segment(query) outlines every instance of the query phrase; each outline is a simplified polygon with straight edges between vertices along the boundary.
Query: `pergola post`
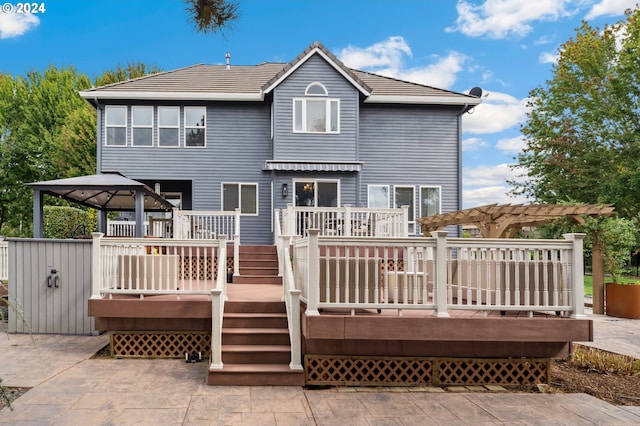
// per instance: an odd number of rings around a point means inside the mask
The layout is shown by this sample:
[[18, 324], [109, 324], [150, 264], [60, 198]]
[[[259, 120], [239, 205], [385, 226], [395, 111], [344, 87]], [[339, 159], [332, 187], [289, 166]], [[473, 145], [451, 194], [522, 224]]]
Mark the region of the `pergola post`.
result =
[[594, 242], [592, 246], [592, 286], [593, 304], [592, 309], [594, 314], [605, 314], [605, 296], [604, 273], [604, 268], [601, 247], [599, 242]]

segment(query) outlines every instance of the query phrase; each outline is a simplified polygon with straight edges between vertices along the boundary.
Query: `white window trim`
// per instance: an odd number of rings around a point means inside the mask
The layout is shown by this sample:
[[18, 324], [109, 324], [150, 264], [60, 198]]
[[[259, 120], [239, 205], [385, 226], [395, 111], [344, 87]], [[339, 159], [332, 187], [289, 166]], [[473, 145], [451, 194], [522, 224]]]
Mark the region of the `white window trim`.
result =
[[[185, 106], [183, 111], [184, 125], [184, 129], [183, 146], [190, 149], [192, 148], [196, 149], [201, 148], [206, 148], [207, 144], [207, 106]], [[187, 115], [187, 111], [194, 109], [204, 109], [204, 127], [196, 126], [188, 126], [186, 117]], [[204, 142], [202, 146], [191, 146], [187, 145], [187, 135], [189, 129], [196, 129], [204, 131]]]
[[238, 185], [238, 195], [239, 207], [241, 210], [242, 202], [242, 186], [255, 186], [256, 202], [256, 213], [246, 213], [240, 212], [240, 216], [259, 216], [259, 204], [260, 206], [259, 197], [259, 184], [256, 182], [238, 182], [226, 181], [221, 183], [221, 205], [221, 212], [224, 207], [224, 185]]
[[420, 185], [418, 191], [419, 189], [418, 197], [420, 206], [419, 207], [419, 211], [420, 217], [424, 217], [422, 210], [422, 190], [423, 188], [436, 189], [438, 190], [439, 197], [438, 198], [438, 210], [436, 214], [440, 214], [442, 211], [442, 188], [441, 186], [433, 185]]
[[[292, 98], [292, 119], [293, 117], [292, 125], [293, 133], [297, 133], [316, 134], [320, 135], [325, 134], [340, 134], [341, 126], [340, 114], [341, 106], [339, 98], [321, 98], [320, 95], [311, 95], [311, 98]], [[321, 100], [325, 101], [325, 113], [327, 118], [326, 123], [325, 132], [308, 131], [307, 127], [306, 113], [307, 105], [307, 101], [319, 101]], [[301, 101], [302, 105], [302, 130], [296, 130], [296, 108], [295, 106], [297, 101]], [[337, 118], [336, 129], [338, 130], [332, 131], [330, 130], [331, 126], [331, 108], [330, 106], [332, 102], [337, 102]]]
[[[154, 125], [155, 121], [154, 116], [154, 106], [137, 105], [133, 105], [131, 108], [131, 146], [142, 148], [154, 148]], [[134, 121], [134, 110], [139, 108], [140, 109], [151, 109], [151, 125], [136, 125]], [[151, 129], [151, 145], [135, 145], [134, 130], [136, 129]]]
[[[180, 107], [176, 106], [157, 106], [158, 113], [157, 111], [158, 116], [157, 123], [158, 134], [157, 139], [158, 139], [157, 146], [161, 148], [175, 149], [180, 147], [180, 120], [181, 116], [180, 111]], [[172, 146], [160, 145], [160, 129], [177, 129], [178, 133], [177, 144]], [[177, 111], [178, 123], [176, 126], [165, 125], [161, 125], [160, 120], [160, 109], [165, 109]]]
[[371, 188], [376, 188], [380, 187], [388, 189], [387, 190], [387, 204], [386, 208], [390, 208], [391, 197], [390, 186], [391, 185], [385, 184], [368, 184], [367, 187], [367, 207], [372, 209], [371, 204]]
[[[128, 107], [125, 105], [105, 105], [105, 117], [104, 124], [105, 122], [104, 133], [104, 146], [121, 147], [126, 147], [128, 144], [128, 133], [127, 129], [128, 125]], [[108, 125], [108, 111], [112, 108], [125, 108], [125, 121], [124, 125]], [[108, 144], [108, 128], [125, 128], [125, 145], [113, 144]]]

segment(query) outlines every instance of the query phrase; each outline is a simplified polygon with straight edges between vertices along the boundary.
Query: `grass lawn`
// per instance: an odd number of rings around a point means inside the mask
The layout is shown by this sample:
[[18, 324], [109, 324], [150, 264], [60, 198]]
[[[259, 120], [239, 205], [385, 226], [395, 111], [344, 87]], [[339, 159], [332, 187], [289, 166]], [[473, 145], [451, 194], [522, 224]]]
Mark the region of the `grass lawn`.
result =
[[[585, 295], [593, 295], [592, 282], [592, 275], [584, 275], [584, 291]], [[623, 283], [635, 283], [640, 281], [640, 277], [623, 277], [619, 280]], [[612, 282], [611, 277], [605, 275], [605, 282]]]

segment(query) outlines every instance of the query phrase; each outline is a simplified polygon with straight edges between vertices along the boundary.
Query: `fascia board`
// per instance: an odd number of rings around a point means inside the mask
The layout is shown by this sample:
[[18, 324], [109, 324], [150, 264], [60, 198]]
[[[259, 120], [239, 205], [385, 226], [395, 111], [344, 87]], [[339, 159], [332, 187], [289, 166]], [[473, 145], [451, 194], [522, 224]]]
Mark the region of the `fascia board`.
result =
[[103, 91], [97, 90], [95, 91], [83, 91], [79, 92], [80, 96], [88, 100], [97, 99], [147, 100], [168, 100], [221, 101], [263, 101], [265, 96], [261, 93], [213, 93], [191, 92], [169, 92], [125, 91]]
[[384, 95], [371, 95], [364, 100], [365, 103], [387, 103], [410, 104], [422, 104], [445, 105], [458, 105], [462, 106], [467, 105], [477, 105], [481, 103], [481, 99], [472, 97], [468, 98], [451, 97], [441, 96], [406, 96]]

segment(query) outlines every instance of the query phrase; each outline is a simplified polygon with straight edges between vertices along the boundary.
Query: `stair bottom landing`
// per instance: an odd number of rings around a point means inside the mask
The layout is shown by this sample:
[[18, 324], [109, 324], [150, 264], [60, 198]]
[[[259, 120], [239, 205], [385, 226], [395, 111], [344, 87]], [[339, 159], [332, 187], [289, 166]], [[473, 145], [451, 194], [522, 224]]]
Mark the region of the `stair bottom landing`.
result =
[[209, 369], [207, 384], [215, 386], [265, 386], [269, 385], [278, 386], [305, 386], [305, 380], [304, 370], [293, 370], [288, 365], [276, 364], [231, 364], [225, 363], [222, 369]]

